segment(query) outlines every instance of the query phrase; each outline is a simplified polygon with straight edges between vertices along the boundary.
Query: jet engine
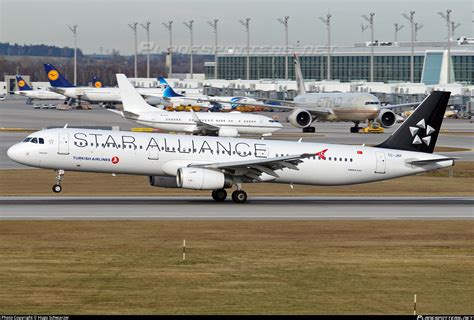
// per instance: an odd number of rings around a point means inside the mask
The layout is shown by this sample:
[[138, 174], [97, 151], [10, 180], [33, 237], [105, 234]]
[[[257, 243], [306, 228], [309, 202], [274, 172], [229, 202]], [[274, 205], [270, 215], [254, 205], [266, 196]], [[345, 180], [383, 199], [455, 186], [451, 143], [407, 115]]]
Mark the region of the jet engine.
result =
[[176, 177], [172, 176], [149, 176], [149, 183], [150, 185], [155, 187], [172, 188], [178, 188]]
[[168, 103], [167, 101], [162, 98], [154, 96], [147, 96], [145, 99], [147, 103], [154, 106], [163, 105], [167, 105]]
[[218, 136], [223, 137], [238, 137], [239, 135], [239, 133], [237, 129], [233, 128], [225, 127], [221, 127], [218, 132]]
[[187, 167], [185, 167], [178, 169], [176, 180], [178, 188], [192, 189], [203, 190], [210, 190], [224, 188], [228, 188], [233, 185], [233, 181], [232, 176], [225, 174], [221, 172], [207, 169]]
[[392, 111], [388, 109], [381, 109], [376, 120], [380, 123], [381, 126], [385, 128], [389, 128], [393, 126], [396, 122], [397, 117], [395, 113]]
[[288, 121], [294, 126], [300, 128], [304, 128], [310, 126], [313, 120], [312, 116], [307, 110], [301, 109], [295, 109], [288, 117]]

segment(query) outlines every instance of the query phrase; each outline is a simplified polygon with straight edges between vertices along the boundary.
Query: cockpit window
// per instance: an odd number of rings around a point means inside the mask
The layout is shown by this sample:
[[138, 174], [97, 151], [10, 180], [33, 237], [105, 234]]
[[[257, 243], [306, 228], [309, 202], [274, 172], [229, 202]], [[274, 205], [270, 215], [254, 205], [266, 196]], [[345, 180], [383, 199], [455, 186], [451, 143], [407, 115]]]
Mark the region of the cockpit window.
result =
[[23, 142], [28, 143], [28, 142], [31, 143], [40, 144], [44, 144], [44, 139], [42, 138], [32, 137], [28, 137], [24, 139]]
[[379, 105], [379, 102], [375, 101], [369, 101], [365, 102], [365, 105]]
[[269, 120], [270, 123], [278, 123], [278, 121], [274, 120]]

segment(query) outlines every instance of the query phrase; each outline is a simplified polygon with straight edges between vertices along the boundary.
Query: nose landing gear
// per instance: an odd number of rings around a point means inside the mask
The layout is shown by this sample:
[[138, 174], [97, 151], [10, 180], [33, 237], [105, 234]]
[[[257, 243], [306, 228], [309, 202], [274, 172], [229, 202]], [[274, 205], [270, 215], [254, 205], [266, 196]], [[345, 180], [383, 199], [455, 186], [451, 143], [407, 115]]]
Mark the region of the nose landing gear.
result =
[[61, 182], [63, 180], [64, 172], [65, 174], [64, 170], [56, 170], [57, 175], [56, 178], [56, 183], [57, 184], [53, 185], [52, 190], [53, 192], [58, 193], [62, 191]]

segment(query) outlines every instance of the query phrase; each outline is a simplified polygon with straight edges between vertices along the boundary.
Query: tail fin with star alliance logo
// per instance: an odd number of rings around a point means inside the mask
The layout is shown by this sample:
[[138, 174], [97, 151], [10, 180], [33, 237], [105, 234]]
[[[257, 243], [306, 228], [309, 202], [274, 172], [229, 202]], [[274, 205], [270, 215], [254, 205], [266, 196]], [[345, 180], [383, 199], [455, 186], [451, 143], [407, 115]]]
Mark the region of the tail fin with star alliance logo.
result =
[[429, 96], [425, 98], [417, 108], [388, 139], [375, 147], [412, 151], [418, 152], [433, 153], [434, 149], [441, 126], [450, 95], [450, 92], [437, 91], [433, 91]]

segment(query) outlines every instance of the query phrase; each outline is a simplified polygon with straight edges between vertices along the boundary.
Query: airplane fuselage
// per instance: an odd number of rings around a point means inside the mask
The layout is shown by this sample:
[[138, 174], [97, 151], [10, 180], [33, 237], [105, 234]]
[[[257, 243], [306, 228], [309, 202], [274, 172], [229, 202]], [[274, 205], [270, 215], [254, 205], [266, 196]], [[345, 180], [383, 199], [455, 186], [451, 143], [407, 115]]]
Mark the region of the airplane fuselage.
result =
[[[60, 88], [63, 95], [70, 98], [83, 100], [98, 103], [102, 102], [107, 103], [121, 103], [122, 101], [119, 88], [115, 87], [96, 88], [88, 87], [73, 87], [69, 88]], [[143, 96], [152, 96], [161, 97], [162, 92], [162, 88], [137, 88], [137, 91]]]
[[295, 97], [294, 102], [298, 108], [309, 110], [318, 110], [329, 111], [322, 116], [318, 116], [318, 119], [322, 121], [364, 121], [377, 118], [380, 111], [380, 101], [374, 96], [367, 93], [307, 93]]
[[49, 169], [76, 171], [155, 176], [176, 176], [178, 169], [193, 164], [216, 163], [282, 157], [289, 155], [306, 153], [314, 155], [301, 161], [296, 170], [288, 168], [277, 170], [278, 178], [264, 173], [260, 176], [263, 182], [288, 183], [315, 185], [345, 185], [384, 180], [452, 166], [453, 160], [440, 161], [421, 165], [410, 165], [410, 160], [420, 160], [445, 158], [440, 155], [371, 147], [317, 143], [231, 138], [224, 138], [115, 131], [61, 128], [43, 130], [31, 134], [29, 138], [36, 138], [36, 143], [25, 140], [12, 146], [8, 151], [8, 155], [12, 160], [30, 166]]
[[38, 100], [64, 100], [65, 96], [62, 95], [57, 93], [46, 90], [22, 90], [20, 91], [16, 91], [15, 94], [19, 94], [19, 95], [27, 97], [31, 99]]
[[[227, 113], [213, 113], [207, 112], [205, 113], [198, 113], [199, 120], [212, 126], [234, 129], [240, 134], [259, 134], [272, 133], [281, 129], [282, 125], [277, 121], [265, 116], [255, 114]], [[192, 114], [188, 112], [167, 112], [158, 110], [155, 112], [148, 112], [140, 114], [138, 118], [128, 118], [125, 114], [124, 117], [132, 121], [151, 127], [157, 128], [168, 131], [175, 131], [193, 133], [198, 131], [197, 125], [193, 118]]]

